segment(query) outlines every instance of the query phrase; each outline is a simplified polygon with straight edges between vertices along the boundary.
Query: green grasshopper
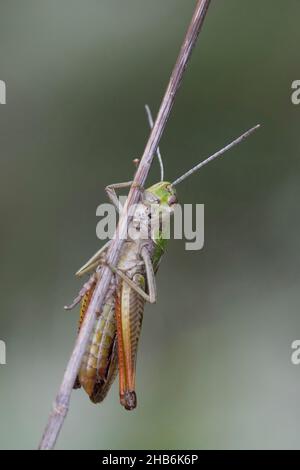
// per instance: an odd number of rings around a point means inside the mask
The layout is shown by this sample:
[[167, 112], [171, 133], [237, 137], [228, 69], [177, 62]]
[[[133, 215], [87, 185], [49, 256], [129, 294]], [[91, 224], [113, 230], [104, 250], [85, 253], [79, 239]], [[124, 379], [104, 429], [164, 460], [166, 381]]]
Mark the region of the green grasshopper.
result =
[[[135, 388], [136, 365], [138, 341], [140, 336], [145, 302], [155, 303], [157, 296], [155, 276], [166, 247], [167, 242], [160, 223], [155, 231], [151, 231], [150, 219], [153, 214], [151, 209], [154, 204], [160, 209], [155, 212], [161, 221], [172, 215], [178, 202], [175, 186], [184, 180], [204, 165], [216, 158], [250, 135], [260, 125], [257, 125], [211, 156], [206, 159], [178, 178], [172, 183], [164, 181], [164, 171], [159, 148], [157, 154], [161, 169], [161, 181], [142, 191], [141, 203], [129, 222], [129, 231], [132, 227], [135, 233], [147, 234], [147, 236], [128, 237], [124, 242], [117, 266], [109, 266], [114, 274], [103, 308], [97, 318], [73, 388], [78, 388], [82, 386], [94, 403], [100, 403], [105, 397], [119, 371], [119, 387], [120, 403], [128, 410], [135, 409], [137, 402]], [[89, 273], [90, 277], [81, 290], [72, 304], [64, 308], [69, 309], [81, 302], [79, 329], [82, 323], [95, 287], [100, 276], [102, 266], [107, 264], [106, 255], [110, 242], [109, 241], [77, 271], [76, 275], [80, 276]], [[115, 190], [123, 189], [131, 186], [131, 182], [113, 184], [106, 187], [106, 192], [109, 198], [119, 213], [123, 210]], [[153, 127], [153, 121], [150, 110], [146, 105], [150, 126]]]

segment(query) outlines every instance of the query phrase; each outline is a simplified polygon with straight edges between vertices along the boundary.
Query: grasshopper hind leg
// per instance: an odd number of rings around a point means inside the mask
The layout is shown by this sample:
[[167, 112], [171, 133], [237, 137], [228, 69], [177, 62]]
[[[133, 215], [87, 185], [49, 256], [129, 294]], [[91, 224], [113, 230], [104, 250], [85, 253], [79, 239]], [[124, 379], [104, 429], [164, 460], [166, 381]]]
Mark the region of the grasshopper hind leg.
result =
[[85, 274], [95, 270], [103, 261], [104, 260], [111, 241], [109, 240], [106, 244], [99, 249], [80, 269], [79, 268], [75, 274], [77, 277], [81, 277]]
[[[81, 305], [79, 321], [78, 328], [78, 332], [80, 329], [82, 324], [90, 302], [95, 286], [95, 282], [94, 282], [81, 298]], [[73, 385], [73, 389], [77, 389], [81, 388], [81, 385], [78, 374], [77, 376]]]
[[137, 400], [136, 393], [135, 391], [126, 391], [124, 395], [124, 405], [125, 409], [130, 411], [136, 408], [137, 404]]
[[[144, 307], [145, 301], [137, 291], [124, 282], [121, 287], [119, 296], [117, 296], [116, 305], [117, 336], [118, 340], [119, 381], [119, 387], [120, 403], [127, 410], [132, 410], [136, 408], [137, 404], [135, 376], [136, 378], [136, 364], [138, 344], [141, 331]], [[139, 274], [135, 274], [132, 280], [135, 286], [145, 290], [145, 279], [143, 275]]]

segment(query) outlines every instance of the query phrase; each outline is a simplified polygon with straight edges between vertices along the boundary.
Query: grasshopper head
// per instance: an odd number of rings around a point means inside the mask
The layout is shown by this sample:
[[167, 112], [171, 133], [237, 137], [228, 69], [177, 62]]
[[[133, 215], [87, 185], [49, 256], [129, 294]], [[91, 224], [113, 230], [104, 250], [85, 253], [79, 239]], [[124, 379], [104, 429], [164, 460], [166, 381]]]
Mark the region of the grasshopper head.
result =
[[[175, 207], [177, 203], [177, 199], [176, 190], [170, 182], [161, 181], [161, 182], [155, 184], [144, 191], [143, 198], [144, 203], [151, 206], [151, 219], [152, 229], [151, 233], [152, 238], [162, 251], [163, 252], [165, 248], [165, 245], [169, 237], [168, 232], [169, 234], [168, 228], [170, 225], [170, 218], [174, 213]], [[160, 254], [158, 259], [160, 258], [161, 254]]]
[[170, 182], [160, 181], [162, 182], [157, 183], [145, 190], [144, 197], [147, 202], [159, 204], [162, 209], [167, 209], [168, 212], [173, 212], [174, 208], [178, 201], [175, 189]]

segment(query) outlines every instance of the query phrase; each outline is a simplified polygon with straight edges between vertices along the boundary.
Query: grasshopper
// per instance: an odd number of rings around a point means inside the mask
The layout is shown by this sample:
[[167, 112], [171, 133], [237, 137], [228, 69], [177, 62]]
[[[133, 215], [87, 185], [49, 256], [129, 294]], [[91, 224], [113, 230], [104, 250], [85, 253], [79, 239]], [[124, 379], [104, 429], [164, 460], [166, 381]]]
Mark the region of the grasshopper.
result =
[[[232, 142], [194, 167], [171, 183], [164, 180], [164, 170], [159, 147], [157, 153], [161, 170], [161, 181], [141, 191], [141, 202], [130, 220], [128, 234], [133, 228], [135, 234], [140, 232], [148, 236], [128, 237], [124, 242], [117, 266], [109, 266], [114, 275], [102, 309], [95, 322], [94, 328], [80, 366], [74, 388], [83, 387], [93, 403], [99, 403], [104, 399], [119, 371], [119, 393], [121, 405], [128, 410], [134, 409], [137, 404], [135, 388], [136, 376], [136, 364], [138, 343], [141, 331], [145, 301], [154, 304], [157, 298], [157, 292], [155, 276], [167, 245], [167, 241], [159, 223], [157, 230], [151, 231], [150, 219], [153, 213], [151, 209], [155, 203], [159, 208], [158, 215], [161, 221], [173, 214], [178, 201], [175, 186], [206, 164], [224, 153], [250, 135], [260, 125], [257, 125], [243, 134]], [[91, 275], [71, 305], [65, 308], [70, 309], [81, 302], [79, 329], [87, 311], [95, 286], [101, 274], [102, 265], [107, 264], [106, 255], [110, 240], [75, 273], [79, 278], [85, 274]], [[131, 187], [131, 182], [112, 184], [106, 187], [106, 193], [118, 212], [121, 213], [122, 207], [116, 191]], [[149, 107], [146, 107], [149, 123], [153, 128], [153, 121]]]

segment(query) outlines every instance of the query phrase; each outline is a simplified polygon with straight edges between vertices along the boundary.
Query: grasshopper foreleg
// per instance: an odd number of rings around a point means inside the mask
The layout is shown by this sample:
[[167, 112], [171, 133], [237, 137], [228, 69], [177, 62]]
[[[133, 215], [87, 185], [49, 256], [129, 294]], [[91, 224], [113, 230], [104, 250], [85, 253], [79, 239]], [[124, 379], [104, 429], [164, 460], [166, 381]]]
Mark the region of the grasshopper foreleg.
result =
[[[120, 215], [121, 214], [123, 207], [120, 202], [116, 192], [116, 189], [122, 189], [130, 187], [134, 181], [130, 181], [128, 182], [117, 183], [106, 186], [105, 190], [107, 194], [109, 199], [118, 211]], [[144, 188], [138, 185], [134, 187], [138, 187], [140, 191], [144, 191]]]
[[105, 190], [109, 199], [118, 211], [120, 215], [120, 212], [121, 214], [123, 208], [120, 202], [116, 192], [116, 189], [122, 189], [130, 187], [132, 185], [132, 181], [128, 181], [130, 182], [117, 183], [106, 186]]

